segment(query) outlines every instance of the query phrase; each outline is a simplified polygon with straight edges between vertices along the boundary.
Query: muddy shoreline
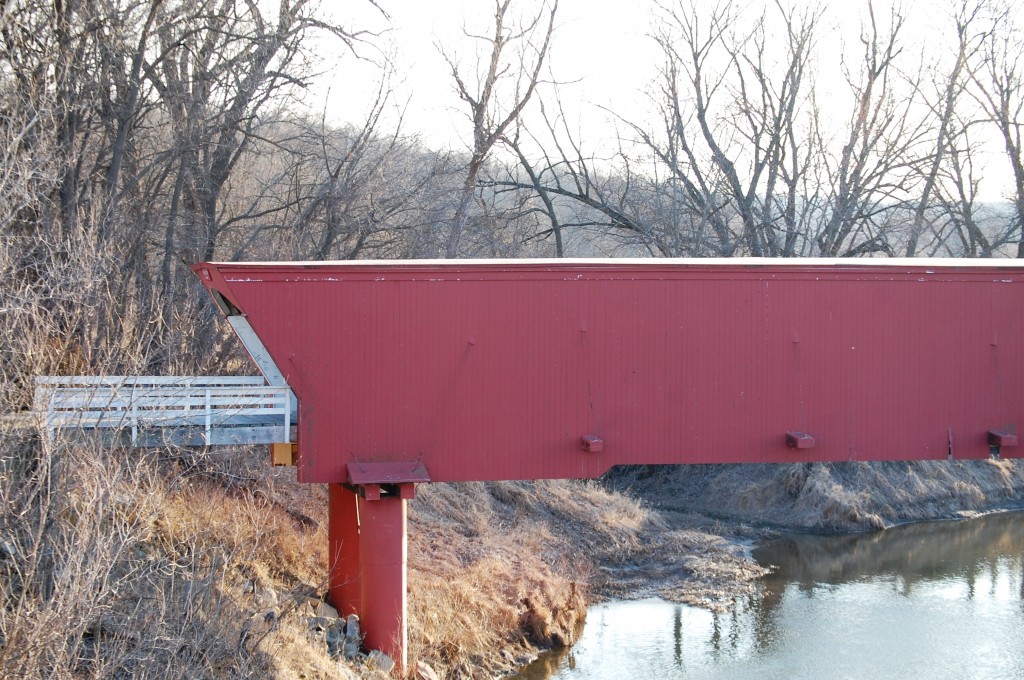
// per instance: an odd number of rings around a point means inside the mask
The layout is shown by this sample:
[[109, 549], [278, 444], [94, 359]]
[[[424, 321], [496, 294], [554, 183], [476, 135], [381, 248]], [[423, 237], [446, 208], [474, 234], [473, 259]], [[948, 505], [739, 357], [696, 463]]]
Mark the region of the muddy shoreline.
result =
[[[827, 677], [822, 668], [832, 663], [815, 656], [802, 663], [803, 636], [812, 637], [819, 652], [837, 640], [832, 622], [848, 618], [857, 627], [860, 653], [837, 662], [849, 671], [849, 662], [871, 667], [876, 649], [914, 649], [918, 662], [936, 659], [936, 667], [949, 671], [957, 653], [947, 648], [928, 650], [937, 638], [931, 625], [953, 632], [962, 624], [984, 638], [1018, 621], [1023, 508], [1007, 507], [940, 519], [903, 523], [882, 531], [814, 533], [778, 529], [779, 536], [755, 544], [753, 554], [761, 565], [770, 565], [771, 573], [759, 581], [757, 594], [737, 599], [724, 614], [701, 613], [691, 606], [680, 608], [661, 598], [617, 598], [591, 609], [577, 649], [551, 650], [513, 676], [525, 680], [545, 680], [599, 669], [644, 667], [651, 677], [676, 677], [682, 669], [724, 678], [741, 668], [743, 677], [754, 677], [754, 669], [778, 669], [786, 663], [802, 669], [802, 677]], [[1009, 677], [1008, 668], [1020, 666], [1013, 653], [994, 677]], [[680, 639], [688, 640], [687, 662], [680, 658]], [[681, 634], [679, 620], [694, 624]]]
[[[1011, 461], [972, 461], [968, 462], [866, 463], [769, 465], [642, 466], [617, 468], [597, 482], [563, 481], [428, 485], [410, 507], [410, 597], [413, 619], [436, 621], [438, 607], [453, 613], [454, 623], [412, 631], [416, 654], [446, 677], [492, 677], [508, 674], [545, 651], [575, 643], [588, 606], [602, 601], [655, 597], [716, 611], [727, 611], [738, 599], [755, 592], [766, 571], [750, 555], [756, 543], [790, 532], [846, 534], [877, 530], [910, 522], [961, 518], [1024, 505], [1024, 468]], [[478, 631], [490, 630], [485, 640]]]
[[601, 483], [611, 492], [639, 499], [652, 516], [639, 542], [642, 547], [626, 555], [604, 553], [595, 555], [587, 606], [611, 599], [624, 600], [654, 597], [717, 611], [727, 611], [737, 599], [755, 591], [767, 570], [755, 562], [750, 553], [758, 543], [790, 533], [849, 534], [875, 531], [916, 522], [965, 520], [991, 513], [1024, 509], [1024, 473], [1015, 462], [994, 460], [947, 463], [839, 464], [756, 466], [683, 466], [668, 468], [645, 466], [615, 469]]
[[[1014, 462], [1003, 460], [949, 462], [686, 466], [639, 466], [616, 468], [605, 477], [602, 484], [615, 492], [637, 497], [661, 518], [662, 533], [651, 537], [652, 551], [625, 571], [605, 566], [610, 578], [595, 583], [595, 599], [658, 596], [668, 600], [716, 609], [727, 608], [732, 599], [748, 592], [763, 572], [748, 555], [752, 544], [786, 533], [858, 533], [923, 521], [964, 519], [987, 513], [1024, 508], [1024, 470]], [[627, 579], [611, 579], [611, 575], [628, 574]]]

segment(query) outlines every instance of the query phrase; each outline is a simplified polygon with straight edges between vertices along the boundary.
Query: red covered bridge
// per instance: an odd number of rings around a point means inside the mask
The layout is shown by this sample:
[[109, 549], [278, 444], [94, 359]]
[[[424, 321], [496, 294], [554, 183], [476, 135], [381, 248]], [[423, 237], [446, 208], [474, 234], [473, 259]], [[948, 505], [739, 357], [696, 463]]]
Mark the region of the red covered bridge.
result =
[[598, 260], [280, 263], [201, 263], [194, 268], [265, 374], [277, 370], [298, 397], [295, 461], [300, 481], [331, 483], [332, 597], [342, 612], [362, 611], [368, 643], [395, 651], [401, 664], [404, 641], [405, 502], [417, 482], [596, 477], [618, 464], [653, 464], [978, 458], [1017, 454], [1017, 429], [1024, 420], [1024, 262], [1000, 260]]

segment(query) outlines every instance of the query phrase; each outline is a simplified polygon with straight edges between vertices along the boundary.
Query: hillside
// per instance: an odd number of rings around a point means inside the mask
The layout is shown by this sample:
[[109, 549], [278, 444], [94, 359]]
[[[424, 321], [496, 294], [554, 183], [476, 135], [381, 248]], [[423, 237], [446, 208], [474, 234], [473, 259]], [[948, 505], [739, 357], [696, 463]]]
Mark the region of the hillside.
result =
[[[137, 451], [55, 445], [25, 435], [3, 465], [0, 580], [6, 605], [0, 618], [0, 675], [7, 677], [53, 677], [122, 675], [174, 677], [344, 677], [346, 673], [373, 676], [372, 662], [341, 662], [329, 655], [330, 613], [321, 599], [327, 586], [326, 488], [295, 483], [293, 470], [269, 468], [263, 450]], [[579, 629], [588, 600], [611, 593], [628, 594], [615, 569], [651, 564], [656, 553], [677, 575], [672, 580], [682, 596], [718, 607], [749, 587], [748, 579], [759, 574], [735, 546], [710, 533], [672, 526], [633, 498], [608, 491], [596, 483], [558, 482], [434, 485], [421, 487], [410, 509], [410, 592], [412, 657], [451, 677], [481, 677], [505, 670], [530, 657], [537, 649], [570, 643]]]
[[728, 465], [640, 466], [616, 468], [607, 477], [608, 486], [623, 493], [641, 493], [659, 510], [686, 510], [728, 520], [782, 528], [824, 532], [840, 532], [874, 530], [906, 522], [963, 516], [1024, 505], [1024, 469], [1016, 460], [894, 462], [880, 463], [804, 463], [784, 465]]
[[[22, 430], [8, 430], [0, 482], [0, 583], [5, 605], [0, 614], [0, 676], [9, 677], [135, 676], [140, 677], [383, 677], [370, 660], [332, 657], [332, 612], [323, 602], [327, 568], [326, 495], [324, 486], [297, 484], [292, 469], [270, 468], [262, 449], [132, 451], [52, 445]], [[1005, 461], [969, 463], [782, 466], [696, 466], [616, 469], [603, 483], [566, 481], [422, 485], [410, 507], [410, 622], [412, 658], [442, 677], [492, 677], [532, 657], [539, 649], [573, 642], [589, 601], [653, 594], [719, 610], [755, 586], [761, 570], [745, 556], [749, 542], [772, 532], [760, 526], [853, 530], [1020, 503], [1024, 496], [1021, 467]]]

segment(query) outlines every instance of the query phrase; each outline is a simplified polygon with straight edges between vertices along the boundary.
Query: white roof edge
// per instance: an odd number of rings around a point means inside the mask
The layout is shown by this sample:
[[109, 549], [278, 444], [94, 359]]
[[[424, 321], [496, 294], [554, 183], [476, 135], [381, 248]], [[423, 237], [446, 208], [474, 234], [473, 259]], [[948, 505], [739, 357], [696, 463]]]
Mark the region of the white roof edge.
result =
[[405, 266], [468, 266], [590, 265], [679, 266], [720, 266], [724, 265], [751, 266], [817, 266], [890, 267], [966, 267], [988, 268], [1024, 267], [1024, 259], [1014, 258], [776, 258], [737, 257], [733, 258], [565, 258], [447, 259], [298, 261], [209, 262], [214, 266], [303, 266], [307, 267], [344, 266], [400, 267]]

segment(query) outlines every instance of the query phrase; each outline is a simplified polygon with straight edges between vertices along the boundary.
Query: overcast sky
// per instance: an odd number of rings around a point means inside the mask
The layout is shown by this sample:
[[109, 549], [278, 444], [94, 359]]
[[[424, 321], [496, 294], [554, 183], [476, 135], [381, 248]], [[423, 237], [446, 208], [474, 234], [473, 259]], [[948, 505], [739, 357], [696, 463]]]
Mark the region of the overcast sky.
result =
[[[349, 27], [366, 27], [384, 32], [378, 42], [393, 54], [396, 101], [410, 104], [405, 123], [408, 131], [420, 133], [430, 145], [459, 147], [468, 136], [468, 122], [454, 90], [452, 77], [436, 46], [441, 45], [468, 63], [476, 46], [463, 35], [463, 30], [487, 33], [492, 28], [493, 2], [486, 0], [442, 0], [431, 2], [404, 0], [381, 0], [380, 5], [391, 16], [388, 22], [368, 3], [346, 3], [345, 17], [335, 16]], [[611, 0], [560, 0], [550, 64], [555, 76], [577, 104], [619, 105], [635, 99], [650, 78], [658, 57], [652, 41], [646, 37], [650, 23], [645, 0], [626, 2]], [[381, 72], [375, 66], [344, 56], [330, 75], [319, 83], [318, 98], [326, 107], [328, 117], [339, 121], [360, 120]], [[537, 2], [519, 2], [522, 7], [535, 10]], [[592, 116], [602, 120], [608, 116], [591, 111]]]
[[[616, 130], [604, 106], [631, 121], [642, 122], [652, 114], [646, 93], [662, 60], [651, 36], [655, 0], [560, 0], [552, 51], [549, 64], [571, 119], [590, 148], [613, 147]], [[470, 65], [476, 45], [462, 31], [487, 34], [492, 28], [494, 0], [379, 0], [378, 4], [389, 14], [388, 20], [368, 1], [346, 2], [332, 9], [333, 19], [349, 28], [364, 28], [382, 33], [373, 41], [387, 53], [393, 64], [395, 102], [404, 106], [403, 130], [420, 136], [431, 147], [465, 148], [472, 135], [465, 107], [455, 93], [450, 72], [438, 50], [438, 44]], [[324, 49], [321, 56], [326, 75], [318, 80], [307, 103], [326, 115], [327, 120], [338, 124], [363, 121], [381, 76], [381, 68], [369, 61], [360, 61], [345, 53]], [[867, 0], [820, 0], [812, 4], [826, 8], [818, 49], [818, 90], [827, 94], [822, 101], [840, 103], [831, 119], [843, 124], [849, 116], [849, 104], [841, 96], [827, 97], [829, 84], [842, 82], [837, 66], [842, 46], [856, 40], [858, 26], [866, 15]], [[908, 53], [943, 54], [943, 33], [951, 27], [943, 21], [947, 0], [920, 1], [906, 0], [900, 4], [907, 20], [903, 35]], [[512, 10], [522, 13], [536, 12], [539, 0], [515, 0]], [[993, 175], [1003, 172], [1006, 159], [999, 159], [1000, 145], [992, 146]], [[889, 0], [875, 0], [876, 17], [884, 21], [889, 13]], [[751, 0], [746, 4], [752, 14], [761, 12], [766, 0]], [[985, 198], [992, 200], [1003, 190], [992, 184]], [[368, 48], [361, 52], [379, 62], [381, 55]], [[789, 4], [802, 4], [811, 0], [789, 0]]]

